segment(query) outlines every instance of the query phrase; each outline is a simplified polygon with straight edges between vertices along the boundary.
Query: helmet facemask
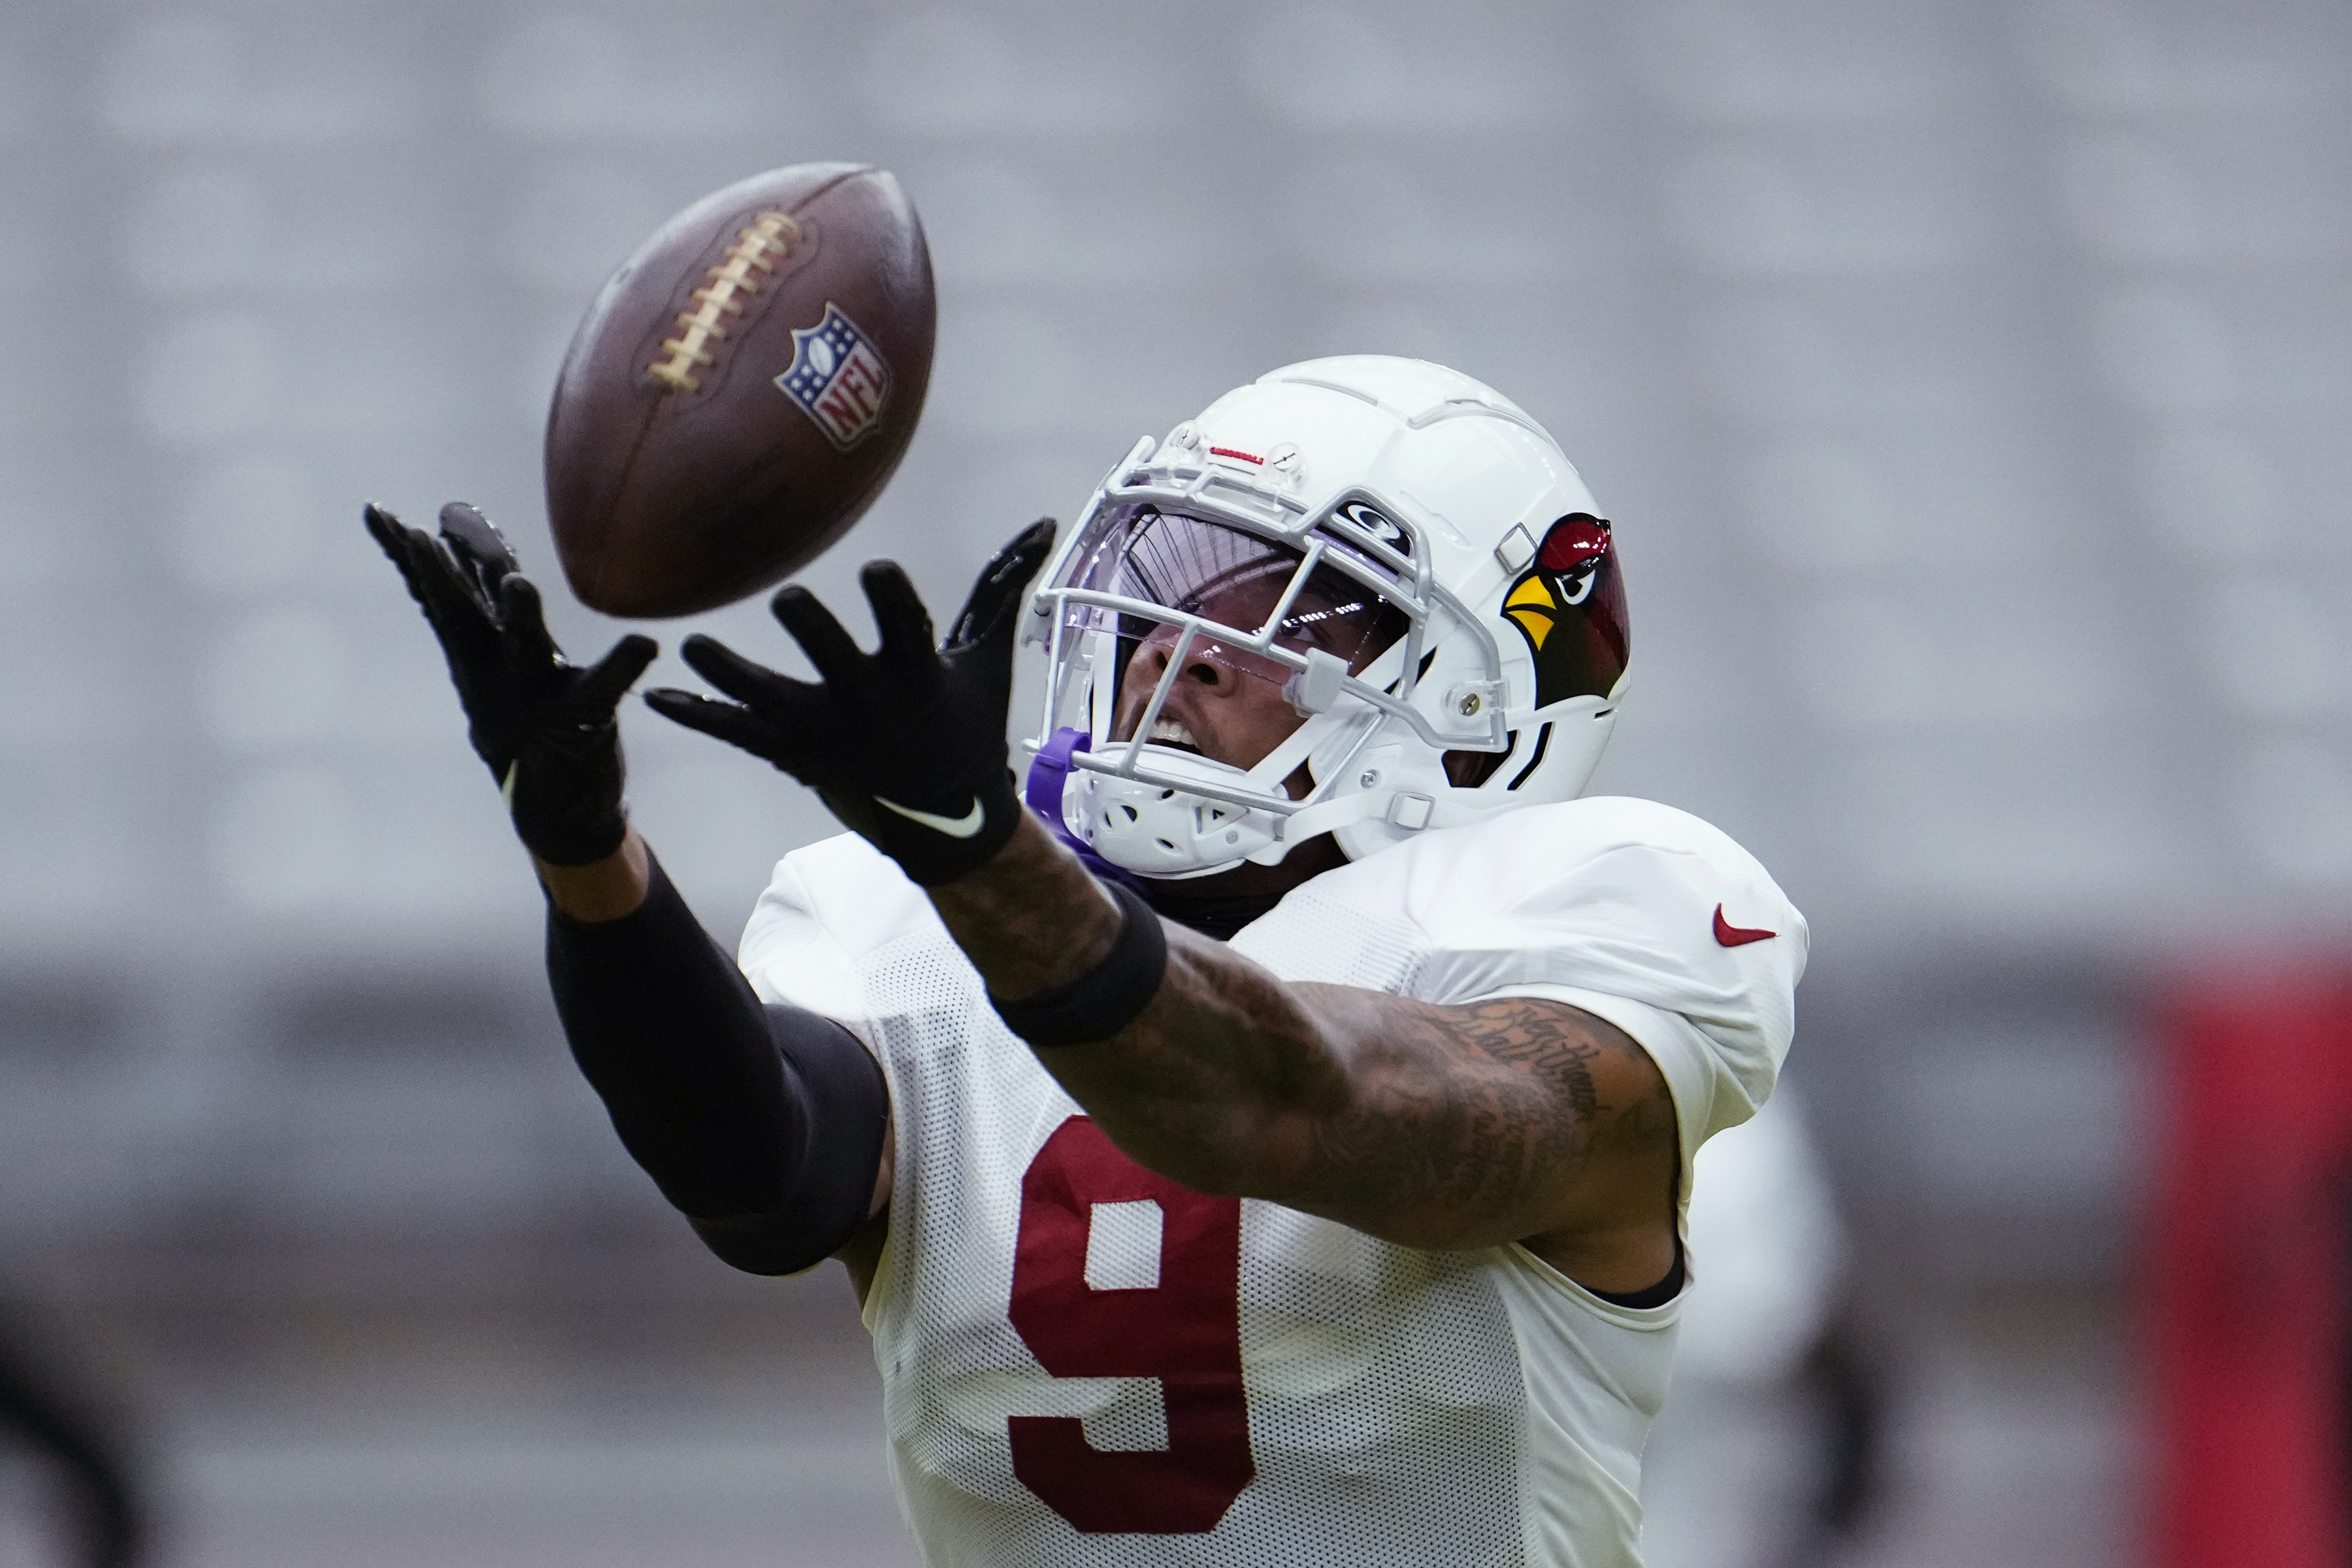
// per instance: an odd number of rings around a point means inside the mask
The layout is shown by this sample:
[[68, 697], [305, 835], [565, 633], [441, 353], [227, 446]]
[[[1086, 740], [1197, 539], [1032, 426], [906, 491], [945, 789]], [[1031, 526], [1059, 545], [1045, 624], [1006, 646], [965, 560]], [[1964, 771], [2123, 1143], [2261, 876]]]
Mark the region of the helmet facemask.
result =
[[1415, 531], [1369, 495], [1352, 495], [1313, 520], [1276, 506], [1276, 521], [1202, 485], [1174, 495], [1150, 486], [1105, 489], [1038, 598], [1052, 622], [1047, 724], [1038, 744], [1069, 773], [1058, 802], [1032, 798], [1096, 856], [1142, 876], [1181, 878], [1278, 860], [1302, 837], [1285, 829], [1298, 811], [1330, 801], [1351, 757], [1386, 720], [1403, 719], [1438, 747], [1506, 750], [1490, 636], [1484, 676], [1457, 704], [1456, 723], [1439, 731], [1412, 700], [1436, 632], [1465, 620], [1414, 560]]

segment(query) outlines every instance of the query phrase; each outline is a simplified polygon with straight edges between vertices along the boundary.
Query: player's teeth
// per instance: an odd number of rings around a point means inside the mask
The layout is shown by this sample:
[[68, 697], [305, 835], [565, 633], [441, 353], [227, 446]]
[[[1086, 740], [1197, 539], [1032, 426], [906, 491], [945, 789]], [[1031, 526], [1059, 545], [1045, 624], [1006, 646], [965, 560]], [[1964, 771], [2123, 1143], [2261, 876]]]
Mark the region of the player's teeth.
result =
[[1156, 721], [1148, 738], [1150, 742], [1165, 742], [1197, 746], [1198, 742], [1186, 726], [1179, 721], [1163, 718]]

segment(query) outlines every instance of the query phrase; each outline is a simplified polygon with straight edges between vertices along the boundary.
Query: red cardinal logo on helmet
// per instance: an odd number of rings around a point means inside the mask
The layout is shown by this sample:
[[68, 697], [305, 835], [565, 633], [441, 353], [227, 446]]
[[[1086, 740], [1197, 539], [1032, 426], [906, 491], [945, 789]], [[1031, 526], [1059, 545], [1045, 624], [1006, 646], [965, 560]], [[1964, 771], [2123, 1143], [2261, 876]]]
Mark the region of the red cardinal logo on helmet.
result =
[[1626, 667], [1631, 644], [1625, 602], [1610, 522], [1589, 514], [1574, 513], [1559, 518], [1547, 531], [1532, 564], [1516, 580], [1503, 600], [1502, 612], [1528, 641], [1536, 663], [1537, 708], [1579, 695], [1608, 696]]

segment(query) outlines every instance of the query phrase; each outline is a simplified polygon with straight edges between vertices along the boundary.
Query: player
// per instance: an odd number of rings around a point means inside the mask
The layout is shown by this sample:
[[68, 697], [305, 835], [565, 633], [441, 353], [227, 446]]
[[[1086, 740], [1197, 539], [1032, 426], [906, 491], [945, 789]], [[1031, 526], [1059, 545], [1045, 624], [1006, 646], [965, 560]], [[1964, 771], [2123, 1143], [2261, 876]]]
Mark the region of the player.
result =
[[[1762, 867], [1704, 822], [1645, 801], [1577, 799], [1613, 722], [1630, 645], [1613, 532], [1549, 435], [1480, 383], [1423, 363], [1361, 355], [1279, 369], [1124, 458], [1057, 551], [1048, 522], [1024, 531], [986, 569], [942, 643], [895, 563], [864, 571], [880, 642], [869, 654], [802, 588], [773, 600], [820, 679], [788, 679], [698, 636], [681, 651], [727, 701], [662, 689], [649, 703], [811, 784], [852, 832], [786, 857], [730, 961], [705, 936], [624, 814], [614, 705], [655, 651], [632, 637], [587, 670], [562, 662], [502, 541], [468, 509], [445, 510], [443, 542], [369, 514], [443, 640], [469, 721], [550, 897], [549, 969], [572, 1049], [633, 1153], [720, 1258], [760, 1273], [845, 1261], [877, 1344], [896, 1484], [926, 1557], [957, 1565], [1636, 1563], [1640, 1450], [1664, 1394], [1685, 1266], [1678, 1215], [1698, 1145], [1766, 1099], [1790, 1040], [1807, 928]], [[1011, 667], [1020, 641], [1043, 647], [1048, 695], [1024, 804], [1006, 766]]]

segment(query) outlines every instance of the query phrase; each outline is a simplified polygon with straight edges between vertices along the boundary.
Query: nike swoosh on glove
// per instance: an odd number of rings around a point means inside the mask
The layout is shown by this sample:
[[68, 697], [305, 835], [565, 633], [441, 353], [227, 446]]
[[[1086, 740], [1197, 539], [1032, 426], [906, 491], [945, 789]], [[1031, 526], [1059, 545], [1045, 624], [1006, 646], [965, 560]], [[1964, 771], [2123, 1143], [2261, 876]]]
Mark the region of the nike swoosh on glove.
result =
[[439, 542], [372, 504], [363, 512], [368, 531], [399, 570], [439, 640], [469, 724], [469, 739], [503, 791], [518, 836], [535, 857], [550, 865], [585, 865], [605, 858], [620, 847], [627, 827], [623, 795], [625, 774], [615, 715], [617, 702], [658, 652], [653, 638], [633, 634], [621, 638], [596, 665], [584, 668], [570, 664], [547, 631], [537, 589], [521, 574], [508, 542], [478, 510], [453, 502], [441, 510]]
[[666, 688], [645, 699], [658, 713], [750, 751], [817, 790], [837, 817], [896, 861], [917, 884], [933, 886], [954, 880], [990, 858], [1013, 833], [1023, 809], [1011, 775], [1006, 734], [1014, 641], [1024, 589], [1051, 552], [1055, 524], [1045, 518], [1006, 544], [983, 571], [943, 643], [936, 643], [929, 616], [903, 570], [895, 562], [870, 562], [859, 574], [881, 639], [876, 652], [864, 653], [824, 605], [801, 586], [788, 585], [772, 597], [772, 611], [814, 666], [822, 679], [802, 682], [751, 662], [709, 637], [691, 636], [679, 650], [689, 666], [734, 702], [723, 702]]

